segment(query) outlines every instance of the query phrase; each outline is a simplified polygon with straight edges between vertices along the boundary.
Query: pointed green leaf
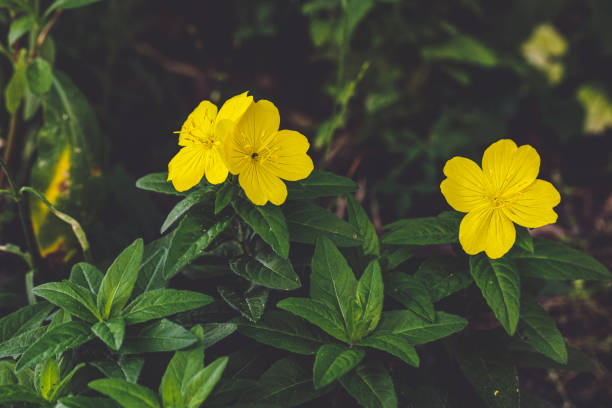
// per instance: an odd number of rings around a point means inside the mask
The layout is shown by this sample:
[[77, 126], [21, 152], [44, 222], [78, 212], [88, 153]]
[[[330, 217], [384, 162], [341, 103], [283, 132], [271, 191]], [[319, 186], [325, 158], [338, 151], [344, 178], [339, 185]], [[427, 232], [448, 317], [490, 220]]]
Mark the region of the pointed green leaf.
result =
[[81, 262], [76, 264], [72, 267], [69, 280], [74, 283], [82, 287], [89, 289], [92, 294], [97, 296], [102, 281], [104, 277], [103, 273], [94, 266], [85, 262]]
[[50, 90], [53, 80], [53, 75], [51, 65], [45, 60], [41, 58], [36, 58], [27, 65], [26, 74], [29, 90], [36, 95], [42, 95]]
[[15, 69], [13, 74], [5, 89], [5, 105], [9, 113], [14, 114], [21, 104], [27, 90], [27, 80], [25, 63], [19, 62], [15, 65]]
[[54, 307], [53, 305], [47, 302], [41, 302], [36, 304], [23, 307], [12, 313], [5, 316], [0, 319], [0, 344], [14, 337], [39, 327], [40, 325], [49, 314]]
[[436, 312], [436, 318], [432, 323], [407, 310], [383, 312], [381, 320], [377, 330], [387, 331], [404, 336], [411, 344], [422, 344], [431, 342], [448, 336], [464, 329], [467, 325], [467, 321], [459, 316], [439, 311]]
[[50, 396], [50, 401], [54, 401], [63, 394], [65, 390], [69, 384], [72, 378], [79, 370], [85, 366], [85, 363], [80, 363], [71, 370], [57, 385]]
[[532, 254], [534, 253], [534, 241], [528, 229], [524, 227], [517, 227], [516, 230], [517, 234], [516, 235], [516, 245], [526, 251]]
[[22, 385], [13, 384], [9, 385], [0, 385], [0, 404], [9, 404], [23, 402], [37, 404], [42, 407], [47, 406], [48, 402], [42, 398], [32, 389]]
[[137, 188], [144, 190], [173, 195], [184, 196], [188, 194], [187, 192], [180, 192], [176, 191], [171, 182], [167, 181], [168, 175], [167, 171], [162, 173], [152, 173], [144, 176], [137, 180], [135, 184]]
[[64, 323], [50, 329], [36, 341], [23, 353], [16, 366], [17, 371], [33, 366], [46, 360], [60, 353], [78, 346], [90, 340], [93, 336], [89, 329], [89, 325], [85, 323], [77, 321], [73, 321]]
[[34, 24], [34, 16], [25, 14], [27, 15], [23, 15], [12, 22], [11, 22], [8, 33], [8, 42], [9, 46], [12, 46], [14, 42], [22, 36], [30, 31]]
[[355, 192], [359, 187], [357, 183], [350, 179], [336, 174], [320, 170], [313, 170], [308, 178], [295, 182], [287, 183], [288, 196], [288, 200], [309, 200], [314, 198], [334, 196]]
[[214, 191], [213, 187], [208, 187], [189, 192], [183, 200], [176, 204], [168, 214], [160, 229], [160, 233], [163, 234], [178, 220], [194, 206], [205, 200], [210, 200]]
[[518, 323], [520, 310], [520, 280], [516, 266], [512, 262], [505, 259], [491, 259], [483, 254], [470, 257], [470, 272], [474, 280], [480, 289], [485, 299], [504, 328], [510, 335], [514, 334]]
[[277, 304], [278, 308], [288, 311], [307, 320], [311, 323], [319, 327], [329, 334], [341, 341], [349, 342], [345, 326], [338, 311], [333, 308], [325, 302], [318, 300], [302, 298], [285, 298]]
[[210, 296], [197, 292], [183, 290], [169, 289], [156, 289], [142, 294], [135, 299], [122, 311], [122, 315], [125, 319], [128, 325], [136, 324], [190, 310], [204, 306], [214, 301]]
[[105, 398], [90, 397], [80, 396], [68, 396], [60, 399], [57, 408], [116, 408], [117, 404], [113, 400]]
[[190, 213], [181, 220], [172, 237], [165, 265], [165, 276], [167, 280], [172, 277], [193, 260], [198, 257], [227, 226], [231, 222], [232, 218], [222, 220], [210, 225], [210, 219], [204, 215], [198, 214]]
[[285, 215], [289, 231], [290, 241], [309, 244], [314, 244], [318, 237], [326, 237], [333, 241], [337, 246], [345, 247], [360, 246], [365, 242], [355, 227], [339, 218], [334, 214], [318, 206], [305, 202], [299, 202], [287, 207]]
[[214, 214], [216, 215], [226, 208], [227, 206], [232, 200], [236, 191], [236, 186], [229, 182], [223, 184], [217, 191], [215, 199]]
[[47, 327], [43, 326], [24, 332], [9, 339], [0, 344], [0, 358], [11, 356], [16, 356], [20, 355], [47, 331]]
[[124, 407], [140, 407], [161, 408], [156, 394], [148, 388], [119, 379], [99, 379], [89, 383], [88, 386], [93, 389], [111, 398], [116, 401]]
[[186, 384], [184, 392], [186, 408], [197, 408], [201, 405], [211, 392], [215, 385], [219, 381], [228, 361], [228, 357], [220, 357], [194, 375]]
[[44, 365], [40, 379], [40, 390], [42, 397], [48, 401], [52, 401], [50, 397], [56, 387], [60, 381], [60, 371], [59, 367], [55, 358], [50, 358]]
[[102, 0], [55, 0], [55, 2], [46, 10], [44, 15], [45, 17], [50, 15], [50, 13], [58, 9], [70, 9], [82, 7], [87, 6], [87, 5], [101, 1]]
[[291, 290], [299, 288], [301, 284], [299, 277], [295, 272], [291, 263], [288, 259], [284, 259], [277, 255], [273, 252], [266, 248], [262, 248], [254, 257], [246, 256], [234, 259], [229, 264], [232, 272], [256, 284], [274, 289], [287, 290]]
[[408, 364], [418, 367], [420, 362], [419, 356], [407, 337], [400, 334], [395, 334], [390, 331], [380, 330], [376, 330], [367, 337], [360, 340], [357, 344], [361, 346], [366, 346], [389, 353], [401, 359]]
[[522, 275], [542, 279], [558, 280], [575, 279], [596, 280], [607, 279], [611, 278], [610, 272], [603, 264], [586, 254], [562, 244], [554, 241], [542, 239], [534, 239], [534, 252], [533, 254], [519, 248], [513, 249], [509, 254], [512, 259], [516, 262], [518, 269]]
[[234, 333], [237, 329], [237, 325], [233, 323], [209, 323], [204, 325], [204, 330], [205, 334], [204, 341], [204, 347], [208, 348], [215, 344]]
[[120, 253], [108, 269], [101, 283], [97, 299], [97, 305], [100, 312], [105, 319], [116, 316], [122, 309], [130, 298], [138, 273], [143, 253], [143, 243], [142, 239], [138, 239]]
[[[168, 252], [167, 248], [158, 248], [153, 245], [159, 242], [156, 241], [145, 246], [143, 258], [133, 292], [131, 296], [137, 296], [145, 292], [157, 289], [161, 289], [166, 287], [167, 281], [164, 276], [164, 269]], [[169, 237], [173, 234], [168, 234], [161, 239]], [[170, 240], [168, 239], [164, 242], [170, 242]]]
[[398, 403], [392, 379], [387, 370], [381, 362], [377, 361], [360, 364], [358, 367], [340, 379], [342, 385], [352, 397], [356, 399], [359, 404], [365, 407], [372, 408], [396, 408]]
[[166, 319], [163, 319], [142, 328], [137, 334], [130, 334], [125, 336], [124, 344], [119, 352], [123, 354], [132, 354], [146, 352], [157, 352], [172, 351], [184, 348], [193, 344], [198, 341], [197, 337], [179, 325], [172, 322]]
[[266, 313], [263, 318], [256, 323], [243, 322], [239, 323], [239, 329], [240, 333], [254, 339], [258, 342], [295, 353], [310, 355], [315, 354], [321, 345], [329, 343], [333, 340], [324, 333], [300, 319], [286, 312], [273, 310]]
[[521, 332], [522, 337], [526, 337], [527, 342], [537, 351], [547, 356], [560, 364], [566, 364], [568, 359], [567, 348], [566, 350], [565, 342], [554, 321], [538, 303], [532, 298], [526, 298], [521, 303], [521, 311], [520, 320], [522, 328]]
[[347, 205], [349, 221], [358, 231], [360, 236], [364, 237], [363, 250], [365, 255], [380, 256], [380, 246], [378, 236], [374, 227], [367, 214], [359, 202], [351, 195], [347, 195]]
[[351, 370], [365, 358], [365, 351], [356, 349], [348, 349], [347, 347], [334, 344], [326, 344], [319, 349], [316, 355], [313, 370], [313, 382], [316, 390], [331, 383]]
[[393, 245], [389, 246], [383, 246], [383, 249], [381, 259], [381, 264], [385, 270], [393, 270], [406, 261], [412, 258], [420, 247], [412, 245], [411, 246], [403, 245], [398, 246]]
[[382, 240], [383, 244], [422, 245], [448, 243], [453, 243], [458, 241], [458, 233], [461, 220], [460, 214], [452, 212], [445, 212], [436, 217], [429, 217], [399, 220], [384, 227], [391, 231], [385, 235]]
[[[325, 302], [337, 309], [345, 323], [352, 324], [352, 305], [354, 301], [357, 282], [353, 273], [346, 260], [331, 240], [321, 236], [317, 240], [311, 266], [312, 270], [310, 277], [311, 284], [310, 291], [310, 295], [313, 299]], [[351, 332], [350, 327], [346, 328]]]
[[473, 281], [468, 272], [468, 265], [454, 257], [427, 258], [419, 267], [414, 277], [418, 279], [426, 286], [431, 297], [431, 301], [436, 302], [456, 292], [469, 286]]
[[284, 214], [279, 207], [271, 204], [264, 206], [253, 205], [249, 202], [245, 201], [240, 201], [235, 204], [234, 208], [241, 218], [282, 258], [287, 259], [289, 254], [289, 234]]
[[92, 330], [94, 334], [113, 350], [119, 350], [123, 342], [125, 331], [125, 327], [126, 323], [123, 317], [116, 317], [107, 321], [101, 321], [92, 326], [91, 330]]
[[269, 289], [259, 286], [255, 286], [246, 291], [241, 293], [234, 288], [224, 285], [217, 287], [218, 292], [226, 303], [241, 314], [245, 318], [252, 322], [257, 322], [262, 316], [269, 293]]
[[90, 291], [68, 280], [60, 282], [51, 282], [33, 288], [34, 294], [44, 298], [50, 302], [64, 309], [71, 314], [84, 320], [90, 322], [94, 322], [102, 319], [97, 309], [92, 295]]
[[388, 292], [390, 296], [405, 306], [409, 310], [421, 317], [432, 322], [435, 318], [435, 310], [427, 289], [421, 280], [413, 276], [399, 272], [392, 275], [387, 286], [389, 288]]
[[352, 338], [361, 338], [373, 331], [376, 327], [379, 321], [383, 306], [384, 289], [383, 284], [380, 266], [377, 260], [373, 260], [367, 266], [357, 285], [356, 296], [356, 300], [357, 304], [355, 310], [359, 308], [358, 317], [353, 316], [355, 329], [355, 334], [354, 332]]

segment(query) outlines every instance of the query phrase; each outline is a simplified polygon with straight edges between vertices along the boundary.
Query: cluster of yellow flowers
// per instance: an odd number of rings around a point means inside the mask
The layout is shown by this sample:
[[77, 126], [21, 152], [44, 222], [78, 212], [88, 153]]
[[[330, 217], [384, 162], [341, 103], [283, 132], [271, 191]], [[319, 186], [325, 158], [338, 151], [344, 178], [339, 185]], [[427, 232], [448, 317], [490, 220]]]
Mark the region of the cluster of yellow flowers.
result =
[[250, 200], [257, 205], [264, 205], [269, 201], [276, 205], [281, 205], [287, 198], [287, 187], [281, 179], [295, 181], [306, 178], [313, 171], [313, 162], [306, 152], [309, 148], [309, 143], [305, 136], [296, 131], [286, 130], [279, 130], [280, 116], [277, 107], [268, 100], [253, 101], [253, 97], [244, 92], [227, 100], [219, 111], [213, 103], [204, 101], [190, 114], [179, 132], [179, 145], [183, 147], [172, 159], [168, 166], [168, 181], [172, 181], [176, 191], [185, 191], [197, 185], [204, 176], [210, 184], [223, 183], [228, 176], [228, 172], [238, 176], [239, 183]]

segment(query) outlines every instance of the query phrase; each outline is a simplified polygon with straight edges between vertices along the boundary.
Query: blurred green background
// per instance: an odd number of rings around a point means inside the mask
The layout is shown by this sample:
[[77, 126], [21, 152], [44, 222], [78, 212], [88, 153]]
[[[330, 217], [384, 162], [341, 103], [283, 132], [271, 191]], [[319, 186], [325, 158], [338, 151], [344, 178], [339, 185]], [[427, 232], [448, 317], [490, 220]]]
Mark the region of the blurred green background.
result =
[[[140, 235], [148, 241], [159, 237], [158, 227], [174, 201], [135, 190], [134, 181], [146, 173], [166, 170], [168, 161], [178, 150], [175, 134], [190, 111], [204, 98], [220, 104], [229, 97], [248, 89], [257, 98], [270, 99], [280, 108], [281, 127], [299, 130], [309, 138], [315, 166], [354, 178], [361, 186], [358, 196], [378, 227], [402, 217], [432, 215], [449, 208], [438, 190], [445, 161], [458, 154], [479, 161], [485, 147], [503, 137], [536, 147], [542, 158], [540, 177], [551, 180], [562, 194], [558, 223], [533, 233], [568, 242], [612, 266], [612, 0], [517, 0], [504, 2], [481, 0], [174, 0], [106, 0], [61, 16], [51, 35], [56, 47], [55, 66], [68, 74], [91, 102], [108, 146], [101, 171], [105, 182], [91, 207], [99, 207], [97, 216], [84, 222], [97, 258], [106, 259]], [[610, 285], [584, 286], [577, 284], [551, 288], [546, 308], [557, 317], [564, 334], [579, 347], [600, 359], [607, 368], [612, 367], [612, 345]], [[525, 373], [529, 386], [562, 406], [610, 406], [612, 382], [609, 374], [563, 374], [533, 370]], [[36, 129], [24, 129], [19, 148], [24, 157], [13, 166], [19, 181], [27, 184], [33, 159], [28, 153], [28, 138]], [[2, 240], [19, 234], [13, 213], [0, 213], [0, 233]], [[68, 247], [48, 259], [51, 271], [61, 276]], [[11, 71], [1, 66], [0, 81], [5, 85]], [[7, 269], [13, 264], [0, 258]]]

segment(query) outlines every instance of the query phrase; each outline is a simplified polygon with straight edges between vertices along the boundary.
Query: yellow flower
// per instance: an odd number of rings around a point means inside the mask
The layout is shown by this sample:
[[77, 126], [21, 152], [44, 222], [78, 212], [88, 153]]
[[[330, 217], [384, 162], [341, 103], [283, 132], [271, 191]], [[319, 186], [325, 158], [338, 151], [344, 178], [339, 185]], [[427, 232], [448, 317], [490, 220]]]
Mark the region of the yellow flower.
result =
[[440, 185], [441, 190], [448, 203], [456, 210], [467, 213], [460, 225], [459, 240], [466, 253], [473, 255], [483, 251], [491, 258], [501, 258], [515, 243], [516, 233], [513, 222], [524, 227], [535, 228], [556, 222], [557, 214], [552, 210], [560, 201], [560, 195], [551, 183], [536, 178], [539, 172], [540, 158], [534, 148], [528, 145], [517, 146], [512, 140], [502, 139], [489, 146], [484, 153], [482, 161], [482, 170], [474, 161], [461, 157], [454, 157], [446, 163], [443, 171], [447, 178]]
[[239, 183], [244, 190], [248, 198], [256, 205], [264, 205], [269, 201], [276, 205], [280, 205], [286, 200], [287, 192], [285, 184], [281, 179], [294, 181], [306, 178], [313, 171], [313, 162], [306, 152], [309, 148], [309, 144], [305, 136], [296, 131], [288, 130], [279, 130], [280, 118], [278, 110], [274, 104], [267, 100], [261, 100], [252, 104], [228, 134], [225, 144], [225, 161], [230, 172], [239, 175]]
[[210, 184], [220, 184], [227, 178], [228, 170], [222, 158], [223, 144], [226, 134], [227, 124], [238, 120], [253, 102], [253, 98], [245, 92], [226, 101], [218, 112], [216, 106], [208, 101], [204, 101], [190, 114], [179, 132], [179, 145], [184, 147], [170, 160], [168, 167], [168, 181], [172, 181], [176, 191], [185, 191], [198, 184], [204, 175]]

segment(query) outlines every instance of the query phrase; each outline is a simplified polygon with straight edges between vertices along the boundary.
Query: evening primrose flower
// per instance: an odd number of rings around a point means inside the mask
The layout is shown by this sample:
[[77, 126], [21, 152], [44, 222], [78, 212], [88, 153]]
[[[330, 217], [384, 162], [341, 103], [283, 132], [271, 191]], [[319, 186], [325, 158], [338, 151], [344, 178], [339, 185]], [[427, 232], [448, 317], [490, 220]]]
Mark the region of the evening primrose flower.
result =
[[218, 184], [226, 181], [228, 170], [222, 158], [223, 142], [228, 128], [227, 124], [237, 121], [253, 102], [253, 98], [245, 92], [226, 101], [218, 112], [216, 106], [208, 101], [201, 102], [185, 121], [179, 133], [179, 145], [184, 147], [173, 157], [168, 166], [168, 181], [172, 181], [176, 191], [185, 191], [198, 184], [204, 175], [209, 183]]
[[238, 180], [246, 195], [254, 204], [262, 206], [269, 201], [276, 205], [280, 205], [286, 200], [287, 192], [286, 184], [280, 179], [294, 181], [306, 178], [313, 171], [313, 162], [306, 152], [309, 148], [309, 143], [304, 135], [296, 131], [288, 130], [279, 130], [280, 118], [278, 110], [274, 104], [267, 100], [261, 100], [251, 105], [244, 114], [229, 131], [224, 145], [226, 165], [231, 173], [239, 175]]
[[459, 240], [466, 253], [473, 255], [483, 251], [491, 258], [500, 258], [514, 245], [516, 233], [513, 223], [530, 228], [535, 228], [556, 222], [557, 216], [553, 209], [560, 201], [560, 195], [551, 183], [536, 178], [539, 172], [540, 158], [535, 149], [528, 145], [517, 146], [512, 140], [502, 139], [489, 146], [484, 153], [482, 161], [482, 169], [474, 161], [461, 157], [455, 157], [448, 161], [443, 170], [446, 177], [439, 186], [448, 203], [456, 210], [467, 214], [460, 223]]

